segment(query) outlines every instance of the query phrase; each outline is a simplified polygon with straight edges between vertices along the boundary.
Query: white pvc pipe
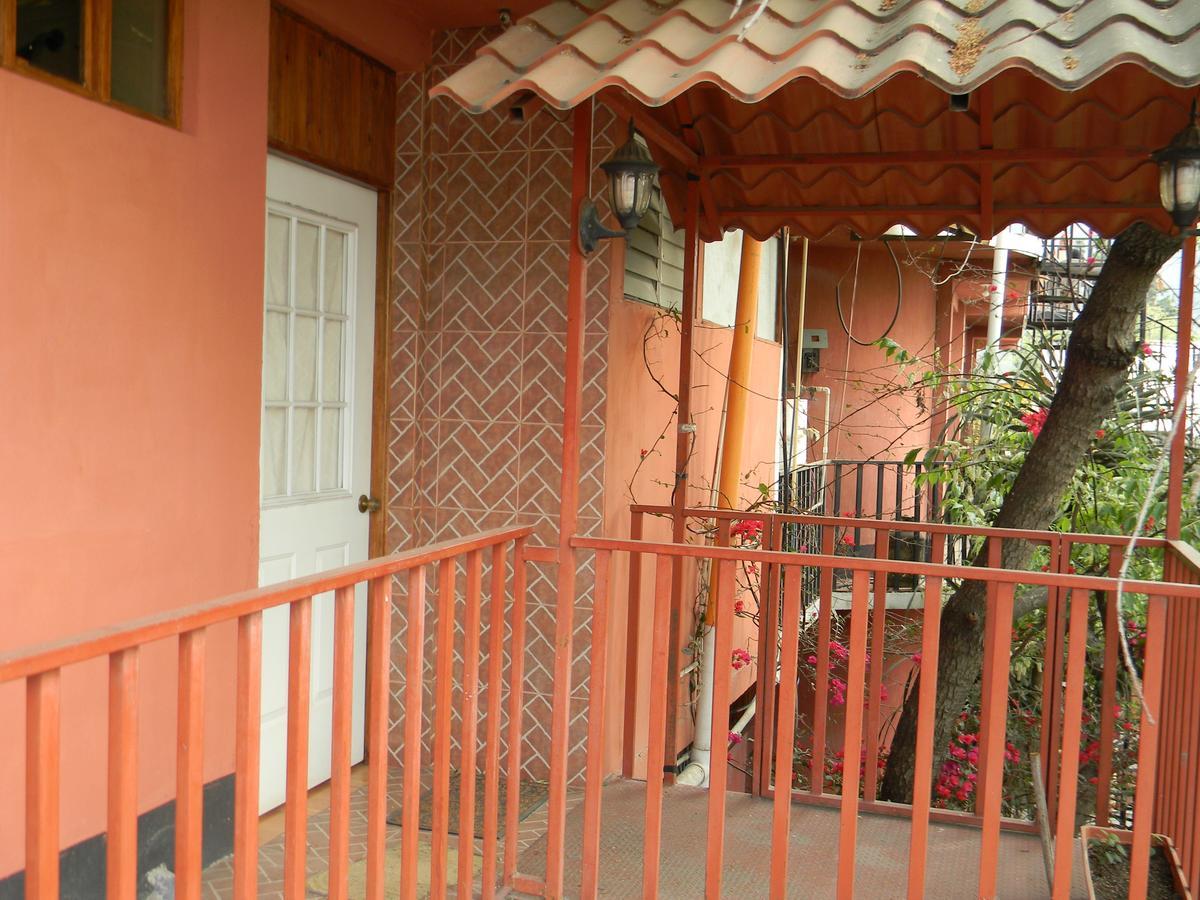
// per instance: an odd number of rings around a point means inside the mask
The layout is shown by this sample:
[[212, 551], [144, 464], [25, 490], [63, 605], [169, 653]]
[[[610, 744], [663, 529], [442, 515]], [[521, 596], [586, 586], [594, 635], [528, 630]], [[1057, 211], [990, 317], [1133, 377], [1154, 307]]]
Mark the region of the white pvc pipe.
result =
[[992, 278], [990, 289], [987, 335], [987, 351], [994, 356], [1000, 349], [1000, 342], [1003, 329], [1003, 314], [1004, 310], [1009, 251], [1003, 240], [1004, 235], [1000, 235], [996, 242], [993, 253]]
[[696, 724], [689, 764], [677, 778], [676, 783], [704, 786], [708, 786], [711, 756], [711, 738], [713, 703], [713, 688], [715, 641], [715, 628], [705, 625], [702, 637], [702, 646], [700, 692], [698, 700]]

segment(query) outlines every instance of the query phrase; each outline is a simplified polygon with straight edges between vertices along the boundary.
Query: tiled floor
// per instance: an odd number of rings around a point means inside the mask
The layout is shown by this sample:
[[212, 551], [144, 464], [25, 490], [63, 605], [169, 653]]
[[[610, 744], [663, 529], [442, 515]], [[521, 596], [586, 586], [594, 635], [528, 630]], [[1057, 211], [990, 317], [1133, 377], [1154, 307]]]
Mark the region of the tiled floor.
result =
[[[265, 900], [282, 900], [284, 845], [282, 809], [263, 817], [260, 822], [259, 897]], [[307, 837], [307, 871], [309, 879], [328, 870], [328, 789], [323, 787], [310, 792]], [[352, 775], [351, 802], [350, 863], [360, 860], [366, 856], [367, 802], [366, 766], [358, 766]], [[211, 864], [204, 872], [204, 889], [207, 896], [219, 900], [232, 897], [233, 861], [231, 856]], [[518, 850], [522, 855], [542, 838], [546, 829], [547, 806], [543, 805], [528, 815], [519, 826], [517, 840]], [[388, 811], [399, 806], [402, 795], [399, 773], [393, 772], [389, 778]], [[401, 830], [389, 825], [387, 839], [389, 847], [399, 844]], [[580, 792], [569, 792], [567, 809], [572, 811], [583, 797]], [[476, 840], [476, 853], [481, 853], [481, 841]], [[324, 895], [310, 891], [310, 896], [316, 898]], [[399, 886], [388, 884], [389, 893]], [[457, 838], [451, 835], [451, 843], [457, 845]]]
[[[661, 871], [657, 896], [666, 900], [686, 900], [704, 896], [708, 791], [703, 789], [675, 785], [664, 790]], [[641, 898], [645, 783], [620, 780], [603, 788], [599, 868], [599, 894], [607, 898]], [[766, 896], [770, 863], [771, 801], [731, 792], [727, 800], [722, 896], [739, 898]], [[835, 810], [795, 804], [792, 809], [789, 849], [789, 897], [819, 900], [835, 897], [839, 813]], [[885, 900], [906, 896], [909, 823], [894, 816], [860, 815], [856, 851], [855, 896], [869, 900]], [[976, 897], [979, 829], [959, 826], [931, 824], [925, 897], [935, 900]], [[1001, 837], [997, 897], [1013, 900], [1049, 897], [1040, 843], [1035, 835], [1004, 832]], [[581, 805], [568, 815], [565, 848], [565, 896], [578, 897], [582, 819]], [[519, 859], [520, 871], [539, 878], [544, 874], [545, 844], [541, 839]], [[1072, 898], [1087, 897], [1077, 859]]]

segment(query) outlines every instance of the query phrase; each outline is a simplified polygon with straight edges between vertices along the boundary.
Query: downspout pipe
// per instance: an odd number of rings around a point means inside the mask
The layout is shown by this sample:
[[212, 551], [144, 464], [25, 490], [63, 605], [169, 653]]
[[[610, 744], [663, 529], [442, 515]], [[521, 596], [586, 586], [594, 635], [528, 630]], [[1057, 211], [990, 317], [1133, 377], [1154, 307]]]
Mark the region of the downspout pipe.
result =
[[1005, 234], [1001, 233], [996, 239], [993, 250], [992, 273], [991, 283], [989, 287], [989, 303], [987, 333], [987, 352], [993, 358], [1000, 349], [1000, 342], [1003, 330], [1003, 317], [1005, 301], [1009, 251], [1005, 238]]
[[[717, 488], [717, 504], [719, 508], [733, 509], [738, 505], [743, 443], [748, 413], [749, 389], [754, 341], [758, 316], [758, 290], [763, 243], [743, 233], [737, 300], [726, 388], [726, 413], [721, 444], [721, 462]], [[711, 578], [703, 619], [701, 676], [695, 733], [690, 763], [677, 778], [676, 783], [707, 786], [710, 772], [715, 640], [715, 620], [717, 592], [715, 579]]]

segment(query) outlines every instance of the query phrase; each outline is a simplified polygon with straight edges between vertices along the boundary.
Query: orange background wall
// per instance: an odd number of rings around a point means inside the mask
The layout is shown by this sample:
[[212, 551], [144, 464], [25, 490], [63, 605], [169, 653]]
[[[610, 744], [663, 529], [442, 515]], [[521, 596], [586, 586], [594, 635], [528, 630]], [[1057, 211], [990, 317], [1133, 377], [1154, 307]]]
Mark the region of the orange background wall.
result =
[[[643, 357], [644, 335], [661, 311], [642, 303], [615, 296], [610, 303], [608, 381], [605, 445], [604, 535], [624, 539], [629, 533], [631, 503], [669, 505], [675, 460], [675, 402], [652, 381]], [[636, 648], [626, 643], [628, 555], [615, 553], [611, 575], [611, 623], [605, 759], [607, 771], [620, 771], [625, 699], [626, 653], [639, 653], [637, 745], [644, 752], [649, 689], [650, 621], [653, 598], [653, 566], [643, 562], [641, 627]], [[719, 436], [732, 329], [699, 324], [694, 329], [693, 398], [696, 444], [689, 471], [689, 502], [695, 505], [709, 505], [717, 441]], [[772, 399], [779, 395], [780, 349], [776, 343], [755, 340], [748, 428], [741, 467], [749, 484], [774, 482], [777, 402]], [[650, 368], [669, 390], [677, 391], [679, 342], [677, 325], [665, 319], [666, 337], [652, 337], [646, 349]], [[680, 679], [679, 748], [686, 746], [692, 739], [692, 716], [687, 704], [686, 679]], [[644, 538], [670, 541], [670, 521], [647, 518]], [[734, 645], [758, 654], [748, 619], [740, 619]], [[753, 666], [733, 674], [730, 697], [739, 696], [754, 680]], [[695, 569], [691, 565], [684, 592], [686, 609], [695, 595]], [[756, 491], [748, 487], [742, 494], [743, 507], [756, 499]], [[639, 758], [636, 775], [644, 777], [644, 754]], [[682, 625], [688, 635], [695, 623], [686, 620]], [[643, 449], [649, 453], [639, 469]], [[665, 427], [667, 437], [655, 443]]]
[[[183, 125], [178, 131], [0, 70], [0, 416], [5, 435], [1, 442], [0, 594], [3, 604], [0, 652], [217, 596], [256, 582], [268, 5], [241, 0], [186, 2]], [[73, 668], [64, 675], [62, 794], [62, 847], [103, 830], [106, 695], [103, 663]], [[175, 643], [163, 642], [144, 653], [141, 676], [140, 807], [155, 807], [174, 793]], [[21, 868], [24, 705], [21, 692], [11, 685], [0, 691], [5, 750], [0, 755], [0, 877]], [[206, 780], [232, 771], [233, 631], [223, 629], [209, 636]]]

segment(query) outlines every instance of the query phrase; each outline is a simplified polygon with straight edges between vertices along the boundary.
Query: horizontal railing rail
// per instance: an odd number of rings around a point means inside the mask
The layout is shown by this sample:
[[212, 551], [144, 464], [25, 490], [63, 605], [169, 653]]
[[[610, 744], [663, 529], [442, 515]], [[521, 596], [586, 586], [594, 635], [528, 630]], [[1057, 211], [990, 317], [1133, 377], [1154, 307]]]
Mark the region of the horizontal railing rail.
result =
[[[346, 897], [350, 865], [350, 792], [356, 587], [368, 585], [367, 803], [366, 888], [368, 897], [383, 897], [389, 760], [388, 742], [394, 577], [406, 574], [405, 611], [400, 897], [416, 898], [422, 763], [432, 767], [432, 845], [429, 865], [432, 896], [444, 896], [452, 879], [460, 896], [472, 896], [475, 886], [475, 795], [478, 776], [484, 779], [481, 896], [493, 897], [502, 886], [538, 884], [516, 874], [525, 643], [527, 526], [498, 529], [151, 616], [134, 622], [0, 656], [0, 684], [24, 680], [26, 697], [25, 894], [32, 900], [59, 896], [61, 750], [64, 739], [61, 711], [61, 672], [70, 665], [108, 658], [107, 895], [128, 898], [138, 894], [139, 652], [144, 645], [175, 637], [178, 642], [174, 891], [183, 900], [201, 897], [206, 636], [211, 626], [237, 622], [236, 695], [225, 699], [235, 710], [234, 897], [256, 897], [259, 877], [258, 827], [264, 611], [288, 606], [286, 797], [284, 805], [284, 894], [292, 898], [306, 892], [309, 731], [314, 598], [332, 592], [334, 621], [329, 840], [330, 897]], [[456, 755], [461, 776], [457, 875], [448, 872], [451, 764]], [[437, 616], [430, 646], [434, 660], [432, 735], [423, 727], [427, 614]], [[484, 578], [490, 572], [489, 639], [481, 645]], [[502, 764], [501, 723], [504, 696], [508, 698], [507, 745]], [[459, 682], [455, 680], [455, 643], [458, 630], [464, 643]], [[499, 793], [502, 770], [508, 781], [503, 824]], [[437, 566], [436, 585], [426, 592], [429, 567]], [[456, 745], [451, 713], [461, 712]], [[465, 590], [458, 590], [459, 569], [465, 574]], [[504, 620], [512, 627], [506, 649]]]
[[[1050, 773], [1051, 825], [1059, 847], [1072, 847], [1078, 806], [1087, 634], [1092, 602], [1112, 603], [1126, 537], [917, 524], [931, 535], [936, 560], [950, 537], [967, 533], [986, 539], [986, 567], [887, 558], [883, 533], [914, 528], [914, 523], [695, 509], [685, 514], [717, 521], [715, 544], [676, 544], [636, 539], [574, 538], [571, 545], [580, 553], [593, 553], [606, 580], [616, 555], [629, 557], [628, 654], [637, 656], [637, 635], [649, 636], [650, 672], [626, 669], [637, 685], [650, 684], [644, 745], [633, 747], [627, 732], [624, 747], [645, 756], [647, 779], [643, 889], [648, 897], [657, 890], [663, 825], [664, 768], [675, 748], [665, 746], [668, 692], [679, 686], [669, 675], [679, 656], [671, 635], [672, 589], [682, 559], [708, 564], [715, 589], [712, 743], [714, 762], [727, 743], [736, 575], [740, 566], [757, 572], [766, 608], [760, 615], [758, 728], [753, 776], [773, 802], [770, 896], [784, 897], [788, 881], [788, 835], [791, 801], [839, 808], [838, 895], [853, 895], [857, 817], [861, 811], [906, 815], [912, 820], [907, 896], [923, 896], [930, 821], [949, 821], [980, 826], [979, 896], [995, 896], [1002, 826], [1034, 831], [1033, 824], [1006, 820], [1003, 809], [1012, 636], [1011, 622], [1018, 586], [1046, 589], [1047, 625], [1040, 747], [1044, 770]], [[986, 585], [983, 669], [978, 742], [979, 774], [973, 810], [957, 812], [932, 808], [938, 641], [943, 588], [949, 579]], [[878, 801], [882, 725], [880, 703], [888, 610], [883, 598], [889, 573], [919, 576], [925, 601], [916, 612], [921, 624], [915, 778], [911, 805]], [[1146, 705], [1140, 716], [1134, 780], [1131, 898], [1143, 895], [1148, 866], [1168, 603], [1200, 611], [1200, 585], [1128, 578], [1121, 592], [1149, 597], [1143, 674]], [[839, 793], [829, 793], [825, 780], [831, 663], [832, 575], [848, 571], [851, 582], [844, 661], [841, 783]], [[787, 520], [829, 525], [820, 553], [729, 546], [734, 521], [762, 520], [764, 545]], [[726, 765], [714, 764], [709, 774], [706, 894], [720, 893], [724, 849]], [[600, 769], [589, 757], [583, 854], [584, 896], [595, 896], [600, 863]], [[802, 573], [819, 569], [821, 586], [816, 648], [805, 664], [816, 671], [801, 676]], [[1045, 571], [1001, 568], [1004, 540], [1031, 540], [1049, 547], [1051, 561]], [[843, 556], [831, 551], [833, 529], [856, 527], [876, 531], [876, 557]], [[814, 705], [810, 760], [796, 763], [798, 692], [803, 683], [811, 687]], [[1108, 575], [1080, 574], [1069, 569], [1073, 544], [1108, 545]], [[1073, 852], [1056, 855], [1051, 896], [1069, 897]], [[1108, 794], [1114, 771], [1111, 753], [1101, 755], [1097, 794]], [[649, 623], [642, 611], [641, 570], [648, 563], [653, 574]], [[668, 507], [637, 506], [633, 534], [643, 534], [639, 515], [670, 515]], [[1105, 628], [1105, 653], [1116, 652], [1116, 629]], [[1115, 713], [1108, 702], [1101, 727], [1111, 735]], [[794, 789], [794, 774], [809, 774], [808, 789]], [[1166, 541], [1139, 540], [1139, 546], [1161, 551]], [[592, 641], [606, 642], [607, 619]]]

